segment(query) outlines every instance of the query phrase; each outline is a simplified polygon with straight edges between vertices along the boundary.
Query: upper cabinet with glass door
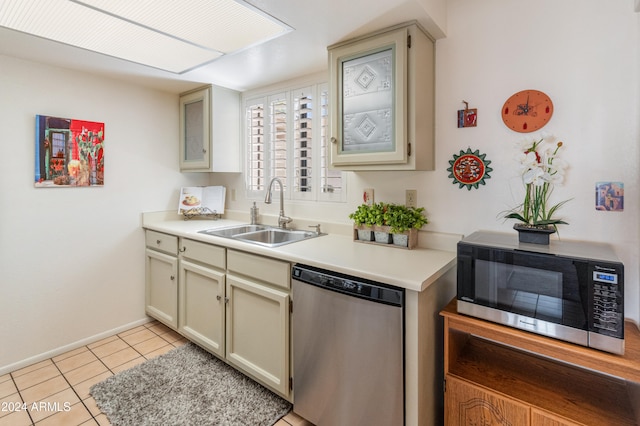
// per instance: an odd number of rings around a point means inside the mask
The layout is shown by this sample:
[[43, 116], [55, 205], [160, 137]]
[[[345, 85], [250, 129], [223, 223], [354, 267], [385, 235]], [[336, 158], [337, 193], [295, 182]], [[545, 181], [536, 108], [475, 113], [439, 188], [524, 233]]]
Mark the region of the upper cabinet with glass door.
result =
[[240, 96], [239, 92], [217, 86], [210, 85], [180, 94], [180, 170], [188, 172], [241, 172], [240, 147]]
[[416, 22], [393, 27], [368, 36], [340, 43], [329, 47], [331, 126], [331, 162], [333, 167], [345, 170], [434, 170], [434, 43]]

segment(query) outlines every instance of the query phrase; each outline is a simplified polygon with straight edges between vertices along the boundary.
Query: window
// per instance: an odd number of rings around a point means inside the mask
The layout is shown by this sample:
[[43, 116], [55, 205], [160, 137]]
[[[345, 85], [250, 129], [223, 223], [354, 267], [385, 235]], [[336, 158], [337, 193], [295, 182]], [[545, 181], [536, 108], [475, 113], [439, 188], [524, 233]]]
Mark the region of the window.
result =
[[294, 200], [327, 201], [345, 201], [342, 171], [330, 169], [328, 130], [328, 86], [324, 83], [266, 95], [245, 98], [247, 158], [247, 190], [249, 198], [263, 197], [270, 181], [273, 177], [281, 178], [285, 191], [285, 198]]
[[62, 132], [54, 132], [50, 132], [52, 150], [51, 151], [52, 156], [58, 158], [64, 158], [66, 155], [66, 134]]

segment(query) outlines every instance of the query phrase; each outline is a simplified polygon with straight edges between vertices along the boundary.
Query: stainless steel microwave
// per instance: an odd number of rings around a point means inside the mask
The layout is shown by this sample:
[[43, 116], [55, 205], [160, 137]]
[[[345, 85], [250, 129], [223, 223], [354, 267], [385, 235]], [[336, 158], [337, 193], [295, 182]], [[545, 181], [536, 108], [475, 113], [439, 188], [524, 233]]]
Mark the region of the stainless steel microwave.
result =
[[457, 312], [616, 354], [624, 354], [624, 265], [617, 259], [610, 245], [591, 242], [565, 241], [553, 241], [548, 245], [519, 243], [516, 234], [478, 231], [459, 241], [457, 248]]

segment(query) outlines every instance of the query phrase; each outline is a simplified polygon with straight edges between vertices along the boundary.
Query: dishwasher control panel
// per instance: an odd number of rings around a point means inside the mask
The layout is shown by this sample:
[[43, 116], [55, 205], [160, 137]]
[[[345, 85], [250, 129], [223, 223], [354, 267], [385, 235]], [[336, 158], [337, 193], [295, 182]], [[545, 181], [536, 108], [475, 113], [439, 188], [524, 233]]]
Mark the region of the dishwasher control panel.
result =
[[309, 284], [366, 299], [392, 305], [402, 306], [404, 301], [404, 290], [400, 288], [368, 280], [305, 265], [298, 264], [293, 267], [292, 274], [294, 279]]

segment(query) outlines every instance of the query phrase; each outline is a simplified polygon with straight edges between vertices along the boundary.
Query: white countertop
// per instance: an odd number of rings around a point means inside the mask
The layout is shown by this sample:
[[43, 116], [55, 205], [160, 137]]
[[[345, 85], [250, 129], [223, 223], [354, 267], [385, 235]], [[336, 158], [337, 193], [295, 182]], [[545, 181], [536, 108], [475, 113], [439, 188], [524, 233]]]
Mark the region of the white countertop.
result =
[[411, 250], [354, 242], [352, 235], [330, 234], [273, 248], [264, 247], [228, 238], [218, 237], [197, 233], [202, 230], [246, 223], [242, 221], [226, 219], [210, 220], [194, 219], [185, 221], [176, 215], [155, 212], [143, 214], [142, 223], [143, 228], [252, 253], [288, 261], [294, 263], [298, 262], [332, 271], [344, 273], [385, 283], [414, 291], [422, 291], [456, 265], [456, 252], [452, 251], [418, 247]]

